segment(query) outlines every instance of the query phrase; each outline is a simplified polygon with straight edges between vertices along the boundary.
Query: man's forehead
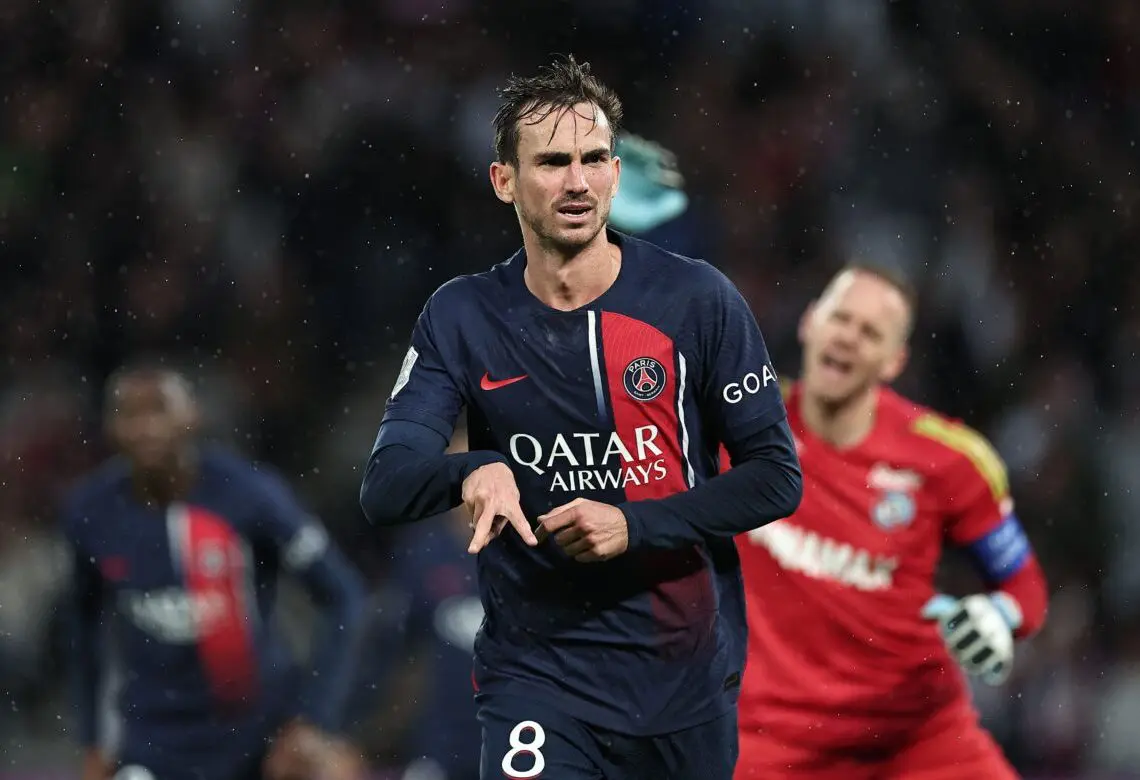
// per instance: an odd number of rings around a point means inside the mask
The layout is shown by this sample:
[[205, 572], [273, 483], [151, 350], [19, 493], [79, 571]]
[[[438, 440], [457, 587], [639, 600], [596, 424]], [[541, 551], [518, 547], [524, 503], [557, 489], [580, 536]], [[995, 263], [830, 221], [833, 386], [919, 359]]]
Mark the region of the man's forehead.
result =
[[608, 146], [612, 140], [612, 133], [609, 121], [604, 112], [594, 104], [581, 103], [569, 108], [558, 108], [551, 110], [549, 106], [539, 106], [520, 119], [520, 140], [529, 145], [542, 148], [571, 145], [589, 145]]
[[842, 299], [865, 301], [889, 305], [900, 302], [905, 309], [905, 298], [891, 283], [873, 274], [864, 273], [854, 269], [849, 269], [840, 274], [831, 284], [826, 295], [837, 300]]
[[836, 278], [830, 287], [826, 296], [827, 301], [832, 307], [852, 308], [890, 320], [896, 320], [904, 325], [909, 322], [911, 315], [910, 309], [903, 294], [889, 282], [873, 274], [863, 273], [856, 270], [848, 270]]

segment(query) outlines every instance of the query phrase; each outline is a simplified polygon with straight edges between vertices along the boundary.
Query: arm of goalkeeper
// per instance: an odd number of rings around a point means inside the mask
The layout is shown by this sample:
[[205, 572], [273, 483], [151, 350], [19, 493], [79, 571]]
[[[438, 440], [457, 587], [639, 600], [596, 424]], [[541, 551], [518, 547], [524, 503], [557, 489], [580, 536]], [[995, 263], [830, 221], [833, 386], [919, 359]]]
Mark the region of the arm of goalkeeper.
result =
[[939, 594], [930, 599], [922, 609], [922, 618], [937, 621], [942, 636], [951, 654], [968, 674], [976, 676], [989, 685], [1000, 685], [1008, 678], [1013, 664], [1015, 641], [1033, 635], [1043, 624], [1046, 616], [1048, 595], [1045, 577], [1016, 516], [1009, 512], [997, 527], [968, 546], [983, 578], [993, 586], [989, 592], [970, 595], [960, 598]]

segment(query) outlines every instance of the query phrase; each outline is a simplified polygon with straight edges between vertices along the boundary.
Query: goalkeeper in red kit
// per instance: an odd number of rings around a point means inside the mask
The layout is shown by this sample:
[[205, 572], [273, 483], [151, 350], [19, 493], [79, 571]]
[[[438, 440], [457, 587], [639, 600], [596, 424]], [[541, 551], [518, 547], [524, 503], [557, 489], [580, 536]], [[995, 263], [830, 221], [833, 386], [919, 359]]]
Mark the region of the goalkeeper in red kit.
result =
[[[1017, 776], [976, 716], [963, 672], [1000, 685], [1011, 669], [1015, 640], [1036, 632], [1045, 618], [1047, 594], [1043, 575], [1014, 511], [1003, 462], [986, 440], [972, 429], [901, 397], [886, 386], [904, 370], [915, 301], [906, 284], [888, 271], [854, 265], [839, 273], [802, 318], [803, 377], [786, 389], [786, 404], [804, 477], [804, 498], [794, 515], [738, 537], [748, 604], [749, 654], [739, 704], [740, 754], [734, 779], [819, 780], [995, 780]], [[968, 549], [989, 590], [960, 599], [935, 592], [934, 577], [944, 543]], [[722, 389], [728, 404], [752, 391], [747, 379]]]

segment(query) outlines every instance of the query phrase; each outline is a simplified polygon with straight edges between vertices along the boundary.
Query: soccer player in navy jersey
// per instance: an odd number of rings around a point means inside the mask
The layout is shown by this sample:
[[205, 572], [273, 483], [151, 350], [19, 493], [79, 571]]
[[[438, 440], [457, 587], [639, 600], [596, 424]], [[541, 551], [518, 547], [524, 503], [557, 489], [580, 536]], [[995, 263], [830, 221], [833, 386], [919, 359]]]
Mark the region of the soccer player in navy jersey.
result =
[[[716, 269], [611, 230], [606, 224], [622, 166], [612, 148], [621, 119], [621, 101], [574, 60], [568, 57], [507, 85], [496, 120], [496, 159], [489, 171], [495, 194], [519, 214], [523, 247], [514, 257], [483, 273], [454, 279], [432, 295], [419, 318], [368, 463], [359, 501], [374, 523], [412, 522], [462, 505], [470, 516], [485, 618], [475, 648], [474, 680], [482, 729], [482, 778], [652, 778], [728, 780], [736, 758], [735, 713], [746, 640], [740, 569], [732, 537], [792, 513], [800, 501], [801, 477], [776, 377], [754, 317], [734, 286]], [[447, 455], [444, 450], [464, 406], [471, 452]], [[724, 440], [737, 467], [719, 477], [717, 442]]]
[[[401, 719], [410, 722], [411, 762], [403, 769], [402, 780], [476, 780], [479, 776], [481, 734], [469, 685], [473, 645], [484, 615], [479, 597], [476, 558], [466, 553], [470, 538], [469, 519], [460, 507], [445, 514], [446, 522], [418, 523], [402, 526], [392, 549], [393, 564], [389, 579], [395, 607], [383, 611], [392, 620], [384, 629], [376, 651], [367, 660], [387, 676], [383, 700], [368, 697], [368, 703], [391, 708], [398, 703]], [[658, 144], [624, 132], [616, 140], [616, 153], [622, 158], [622, 184], [612, 203], [609, 224], [621, 231], [644, 237], [660, 235], [663, 242], [686, 236], [686, 229], [661, 232], [657, 228], [674, 223], [689, 204], [673, 154]], [[457, 426], [449, 452], [468, 451], [466, 428], [461, 424]], [[392, 655], [411, 652], [415, 674], [407, 674], [408, 664], [392, 663]]]
[[[622, 167], [612, 148], [623, 113], [617, 96], [571, 58], [562, 58], [530, 78], [512, 78], [495, 121], [496, 157], [489, 174], [497, 198], [516, 207], [524, 243], [517, 255], [486, 272], [454, 279], [433, 294], [418, 320], [360, 488], [363, 510], [374, 523], [392, 524], [425, 518], [462, 505], [470, 515], [485, 619], [476, 643], [474, 679], [483, 738], [482, 778], [670, 778], [674, 780], [729, 780], [736, 759], [735, 708], [745, 651], [744, 604], [734, 536], [793, 513], [801, 498], [801, 477], [776, 377], [755, 318], [734, 286], [714, 268], [608, 229], [607, 219]], [[470, 452], [444, 454], [458, 416], [466, 407]], [[736, 467], [719, 477], [717, 443], [723, 439]]]
[[[145, 366], [122, 369], [107, 383], [106, 430], [121, 453], [78, 484], [67, 497], [62, 508], [62, 529], [74, 552], [74, 590], [71, 638], [79, 735], [85, 749], [84, 779], [232, 780], [312, 777], [319, 766], [323, 777], [345, 780], [360, 777], [360, 757], [336, 734], [358, 647], [364, 600], [364, 584], [329, 539], [322, 525], [301, 507], [286, 483], [276, 472], [214, 447], [195, 445], [196, 404], [189, 383], [173, 371]], [[313, 637], [312, 666], [305, 674], [293, 661], [271, 615], [280, 570], [300, 577], [321, 609], [319, 632]], [[97, 711], [101, 691], [107, 680], [108, 654], [122, 679], [116, 707], [122, 722], [119, 745], [106, 746]]]

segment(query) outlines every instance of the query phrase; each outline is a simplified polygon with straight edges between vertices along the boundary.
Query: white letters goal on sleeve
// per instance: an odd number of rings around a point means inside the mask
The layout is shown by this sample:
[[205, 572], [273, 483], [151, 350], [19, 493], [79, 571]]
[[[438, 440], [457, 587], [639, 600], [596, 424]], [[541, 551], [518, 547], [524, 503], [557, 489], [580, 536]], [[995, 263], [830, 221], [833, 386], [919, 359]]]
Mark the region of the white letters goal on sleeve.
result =
[[746, 395], [755, 395], [770, 384], [778, 381], [775, 371], [769, 366], [765, 364], [760, 374], [750, 372], [744, 375], [740, 380], [726, 384], [722, 390], [722, 397], [724, 401], [730, 404], [740, 403]]

